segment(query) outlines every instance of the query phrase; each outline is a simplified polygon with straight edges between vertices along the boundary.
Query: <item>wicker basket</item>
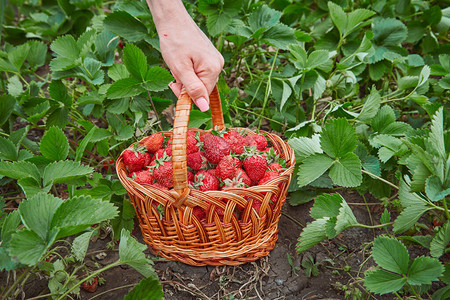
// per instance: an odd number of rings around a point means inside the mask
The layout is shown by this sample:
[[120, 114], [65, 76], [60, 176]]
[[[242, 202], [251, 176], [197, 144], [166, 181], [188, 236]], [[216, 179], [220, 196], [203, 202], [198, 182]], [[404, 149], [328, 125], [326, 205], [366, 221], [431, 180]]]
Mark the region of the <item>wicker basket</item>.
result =
[[[274, 148], [286, 162], [287, 169], [276, 178], [263, 185], [246, 188], [231, 188], [221, 191], [210, 191], [204, 192], [189, 189], [187, 177], [186, 148], [186, 138], [192, 101], [184, 90], [178, 99], [173, 130], [162, 132], [166, 137], [173, 136], [172, 147], [173, 176], [174, 188], [168, 191], [164, 191], [152, 186], [139, 184], [128, 178], [126, 169], [123, 163], [123, 152], [116, 162], [116, 169], [120, 180], [126, 189], [135, 208], [144, 240], [154, 252], [169, 260], [175, 260], [194, 266], [213, 265], [236, 265], [254, 261], [268, 254], [274, 248], [278, 235], [278, 223], [295, 164], [295, 157], [292, 149], [277, 136], [266, 132], [267, 137]], [[220, 129], [224, 127], [221, 103], [216, 87], [210, 97], [210, 103], [213, 125]], [[201, 206], [207, 213], [206, 220], [200, 221], [193, 213], [194, 206]], [[258, 214], [251, 206], [255, 199], [262, 203]], [[215, 210], [220, 207], [225, 211], [222, 222]], [[234, 212], [237, 206], [244, 207], [238, 219]], [[156, 207], [160, 203], [164, 208], [164, 213], [161, 218]], [[273, 196], [279, 198], [271, 208], [269, 201]], [[255, 135], [253, 131], [245, 129], [248, 135]], [[208, 131], [194, 129], [202, 134]]]

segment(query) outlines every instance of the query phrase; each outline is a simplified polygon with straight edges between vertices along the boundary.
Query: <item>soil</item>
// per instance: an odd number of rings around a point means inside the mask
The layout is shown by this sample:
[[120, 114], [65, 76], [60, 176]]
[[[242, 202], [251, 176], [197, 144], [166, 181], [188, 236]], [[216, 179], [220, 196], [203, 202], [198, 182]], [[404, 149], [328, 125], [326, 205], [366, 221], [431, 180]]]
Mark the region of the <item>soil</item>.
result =
[[[345, 299], [344, 289], [356, 292], [364, 290], [356, 278], [374, 263], [371, 259], [363, 263], [369, 257], [369, 249], [364, 244], [371, 242], [378, 231], [356, 228], [345, 231], [332, 241], [326, 241], [301, 254], [297, 254], [295, 247], [303, 225], [313, 220], [308, 215], [313, 202], [293, 207], [285, 202], [279, 224], [279, 235], [277, 243], [270, 255], [255, 262], [238, 266], [204, 267], [194, 267], [182, 263], [169, 261], [156, 261], [154, 267], [162, 284], [165, 298], [169, 300], [198, 299]], [[94, 293], [81, 292], [81, 299], [122, 299], [143, 277], [131, 267], [123, 266], [105, 272], [102, 276], [106, 282]], [[371, 224], [369, 213], [366, 206], [354, 205], [354, 212], [358, 221], [365, 224]], [[318, 274], [307, 276], [301, 263], [311, 257], [318, 268]], [[101, 265], [105, 265], [118, 259], [118, 252], [108, 252], [106, 258], [97, 261]], [[344, 198], [350, 203], [361, 203], [362, 199], [358, 194], [346, 192]], [[90, 250], [105, 249], [104, 241], [100, 240], [92, 244]], [[375, 220], [379, 220], [379, 216], [371, 216]], [[136, 235], [142, 243], [140, 233]], [[383, 299], [377, 296], [372, 299]], [[290, 264], [288, 255], [292, 259]]]

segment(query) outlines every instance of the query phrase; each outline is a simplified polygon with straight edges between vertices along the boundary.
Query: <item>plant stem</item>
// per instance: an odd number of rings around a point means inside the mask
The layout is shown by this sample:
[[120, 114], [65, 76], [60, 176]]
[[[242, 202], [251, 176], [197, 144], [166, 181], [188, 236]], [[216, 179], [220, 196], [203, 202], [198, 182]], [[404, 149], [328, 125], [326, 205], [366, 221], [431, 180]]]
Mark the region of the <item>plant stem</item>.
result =
[[64, 294], [57, 298], [57, 300], [60, 300], [65, 298], [71, 292], [77, 287], [86, 281], [109, 269], [120, 265], [123, 264], [119, 261], [117, 261], [107, 266], [94, 272], [82, 280], [76, 285], [75, 285], [67, 291]]
[[409, 282], [407, 282], [407, 283], [409, 287], [413, 292], [413, 293], [416, 297], [416, 299], [420, 299], [421, 300], [422, 298], [420, 296]]
[[281, 214], [289, 219], [301, 227], [303, 228], [306, 227], [297, 220], [291, 216], [283, 212]]
[[399, 188], [399, 187], [392, 183], [384, 179], [369, 172], [363, 169], [361, 171], [366, 174], [379, 180], [391, 186], [392, 187], [393, 187], [398, 190]]
[[260, 129], [261, 125], [262, 118], [268, 101], [269, 95], [269, 94], [271, 91], [271, 78], [273, 70], [274, 69], [278, 53], [278, 51], [277, 51], [274, 56], [273, 61], [268, 77], [266, 88], [264, 101], [262, 109], [260, 114], [258, 118], [258, 130]]
[[[100, 293], [90, 298], [89, 300], [91, 300], [106, 294], [108, 293], [122, 289], [136, 286], [138, 284], [130, 284], [126, 285], [114, 288]], [[30, 298], [29, 300], [31, 300]]]
[[21, 281], [24, 276], [32, 269], [32, 267], [28, 267], [28, 268], [24, 270], [24, 271], [17, 280], [15, 280], [12, 286], [3, 294], [2, 295], [1, 299], [6, 299], [10, 293], [14, 290]]
[[443, 204], [445, 211], [446, 216], [449, 221], [450, 219], [450, 215], [448, 207], [447, 208], [446, 198], [443, 199]]
[[369, 229], [374, 229], [387, 227], [394, 224], [394, 222], [390, 222], [390, 223], [383, 224], [370, 226], [371, 225], [358, 224], [360, 223], [350, 226], [353, 227], [361, 227]]
[[161, 124], [160, 117], [159, 119], [158, 112], [156, 110], [155, 106], [149, 91], [147, 89], [147, 93], [151, 104], [156, 117], [158, 121], [158, 125], [160, 129], [160, 131], [163, 131]]

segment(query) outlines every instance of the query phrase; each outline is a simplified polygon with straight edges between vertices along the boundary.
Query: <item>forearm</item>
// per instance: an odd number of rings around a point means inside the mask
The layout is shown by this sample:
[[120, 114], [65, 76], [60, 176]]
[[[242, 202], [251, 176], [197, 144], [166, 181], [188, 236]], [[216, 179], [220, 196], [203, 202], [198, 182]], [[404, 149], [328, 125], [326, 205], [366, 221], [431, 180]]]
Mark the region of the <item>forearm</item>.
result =
[[157, 31], [160, 36], [166, 33], [164, 31], [170, 30], [175, 27], [179, 27], [177, 28], [180, 29], [187, 25], [193, 25], [193, 21], [187, 12], [181, 0], [147, 0], [147, 3], [151, 12]]

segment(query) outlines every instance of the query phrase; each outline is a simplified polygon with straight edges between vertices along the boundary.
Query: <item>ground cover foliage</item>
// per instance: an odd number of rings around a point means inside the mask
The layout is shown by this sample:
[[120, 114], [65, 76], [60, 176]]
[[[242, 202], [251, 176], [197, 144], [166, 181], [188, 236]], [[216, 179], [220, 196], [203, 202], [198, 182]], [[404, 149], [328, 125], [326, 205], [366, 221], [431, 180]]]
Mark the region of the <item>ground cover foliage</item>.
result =
[[[297, 164], [289, 196], [289, 206], [314, 201], [310, 214], [314, 220], [305, 227], [295, 242], [299, 253], [350, 228], [384, 228], [385, 232], [368, 244], [375, 266], [362, 275], [360, 299], [390, 293], [401, 297], [444, 299], [450, 295], [450, 287], [432, 288], [433, 282], [450, 283], [450, 266], [448, 262], [450, 234], [450, 133], [449, 128], [450, 48], [448, 43], [450, 8], [442, 1], [379, 0], [375, 1], [201, 0], [184, 2], [188, 11], [225, 57], [224, 73], [219, 82], [226, 126], [272, 130], [283, 136], [295, 151]], [[1, 290], [1, 299], [20, 297], [28, 280], [37, 274], [48, 279], [48, 288], [43, 296], [58, 299], [77, 296], [83, 283], [89, 283], [106, 269], [127, 264], [146, 277], [126, 298], [141, 299], [144, 291], [152, 300], [163, 295], [150, 259], [142, 252], [147, 248], [132, 237], [134, 211], [113, 169], [114, 159], [131, 143], [149, 134], [171, 128], [171, 109], [175, 99], [166, 86], [173, 78], [162, 63], [155, 29], [145, 1], [53, 0], [34, 1], [2, 0], [0, 4], [1, 38], [0, 154], [1, 218], [0, 270], [14, 275]], [[340, 191], [351, 188], [363, 195], [372, 194], [384, 207], [384, 211], [373, 224], [360, 224]], [[106, 231], [110, 232], [113, 248], [118, 240], [119, 259], [103, 268], [87, 263], [85, 257], [90, 241]], [[211, 129], [211, 115], [193, 109], [189, 126]], [[417, 244], [423, 248], [422, 256], [411, 258], [407, 248]]]

